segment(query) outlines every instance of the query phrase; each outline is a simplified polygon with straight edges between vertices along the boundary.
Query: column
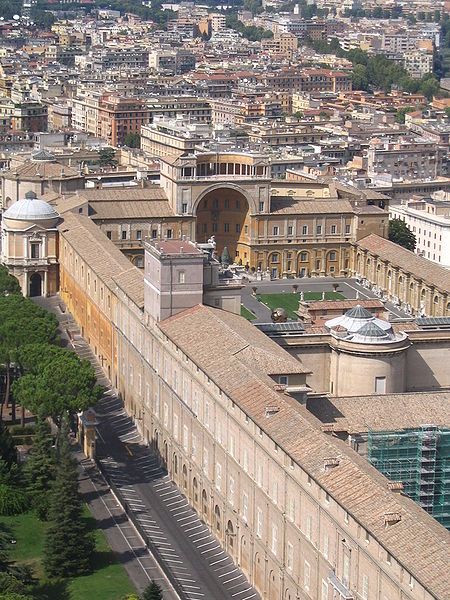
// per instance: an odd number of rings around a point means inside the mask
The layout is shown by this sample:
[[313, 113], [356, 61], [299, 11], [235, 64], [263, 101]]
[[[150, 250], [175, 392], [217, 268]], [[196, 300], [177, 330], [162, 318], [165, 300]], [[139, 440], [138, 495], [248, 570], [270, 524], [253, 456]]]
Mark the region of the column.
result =
[[23, 271], [22, 290], [23, 295], [25, 296], [29, 296], [29, 292], [28, 288], [29, 284], [28, 272], [27, 271]]
[[47, 297], [48, 293], [47, 294], [48, 290], [47, 286], [48, 284], [48, 274], [47, 270], [44, 271], [43, 284], [42, 295], [45, 297]]

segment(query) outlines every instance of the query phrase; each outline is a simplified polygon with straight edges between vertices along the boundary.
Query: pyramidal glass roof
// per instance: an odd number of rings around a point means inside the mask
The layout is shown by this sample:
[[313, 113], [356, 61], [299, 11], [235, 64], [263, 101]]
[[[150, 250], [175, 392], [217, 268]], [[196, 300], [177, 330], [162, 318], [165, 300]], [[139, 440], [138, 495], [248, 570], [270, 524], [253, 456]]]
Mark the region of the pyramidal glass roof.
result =
[[349, 310], [345, 313], [346, 316], [355, 319], [365, 319], [363, 320], [371, 319], [373, 318], [373, 314], [371, 312], [360, 305], [358, 305], [353, 308]]
[[375, 323], [371, 321], [371, 322], [366, 323], [357, 331], [356, 335], [368, 337], [387, 337], [387, 333], [380, 327]]

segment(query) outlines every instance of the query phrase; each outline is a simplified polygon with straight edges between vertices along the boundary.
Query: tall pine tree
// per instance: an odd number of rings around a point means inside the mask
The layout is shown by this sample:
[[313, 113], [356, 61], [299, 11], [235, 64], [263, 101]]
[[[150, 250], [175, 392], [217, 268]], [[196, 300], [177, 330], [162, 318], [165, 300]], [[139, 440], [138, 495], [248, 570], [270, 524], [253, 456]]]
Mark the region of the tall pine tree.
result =
[[88, 573], [91, 569], [91, 560], [94, 549], [94, 541], [92, 535], [88, 530], [87, 524], [83, 516], [83, 504], [78, 489], [78, 479], [77, 466], [71, 452], [67, 434], [67, 426], [65, 423], [61, 430], [58, 441], [58, 463], [55, 480], [51, 493], [51, 501], [49, 514], [50, 523], [46, 536], [44, 547], [44, 564], [48, 577], [71, 577]]
[[150, 584], [146, 588], [142, 596], [142, 600], [163, 600], [163, 592], [161, 588], [153, 579]]
[[13, 464], [17, 462], [17, 454], [15, 445], [12, 437], [8, 429], [4, 423], [0, 421], [0, 457], [6, 463], [8, 468], [11, 468]]
[[52, 447], [51, 428], [42, 411], [40, 411], [37, 418], [35, 435], [32, 449], [25, 467], [27, 482], [27, 489], [33, 508], [35, 509], [39, 519], [43, 520], [47, 520], [50, 506], [50, 495], [49, 490], [55, 478], [56, 465], [54, 451]]

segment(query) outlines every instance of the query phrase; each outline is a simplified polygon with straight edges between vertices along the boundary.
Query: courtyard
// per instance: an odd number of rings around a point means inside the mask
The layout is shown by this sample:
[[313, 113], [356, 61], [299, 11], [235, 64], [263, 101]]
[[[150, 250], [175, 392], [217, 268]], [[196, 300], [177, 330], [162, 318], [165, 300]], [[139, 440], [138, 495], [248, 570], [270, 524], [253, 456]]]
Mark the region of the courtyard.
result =
[[[241, 315], [253, 322], [257, 323], [270, 322], [272, 310], [276, 308], [285, 308], [289, 319], [298, 320], [295, 312], [298, 308], [299, 301], [302, 297], [306, 301], [355, 299], [360, 298], [361, 300], [378, 298], [375, 293], [363, 287], [354, 279], [349, 279], [329, 277], [325, 278], [310, 278], [282, 279], [271, 281], [252, 282], [245, 285], [242, 290], [242, 301]], [[408, 316], [391, 303], [386, 303], [386, 307], [396, 318], [402, 318]]]

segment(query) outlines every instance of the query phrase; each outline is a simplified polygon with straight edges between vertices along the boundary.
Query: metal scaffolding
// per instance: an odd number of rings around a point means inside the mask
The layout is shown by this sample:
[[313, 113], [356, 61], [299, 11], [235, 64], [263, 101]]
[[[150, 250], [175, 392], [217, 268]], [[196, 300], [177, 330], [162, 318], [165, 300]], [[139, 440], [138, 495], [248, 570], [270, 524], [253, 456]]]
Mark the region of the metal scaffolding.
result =
[[391, 480], [397, 482], [401, 481], [404, 486], [404, 491], [425, 510], [434, 516], [441, 524], [450, 530], [450, 429], [445, 429], [430, 425], [425, 425], [420, 428], [395, 431], [378, 431], [368, 430], [368, 461]]

